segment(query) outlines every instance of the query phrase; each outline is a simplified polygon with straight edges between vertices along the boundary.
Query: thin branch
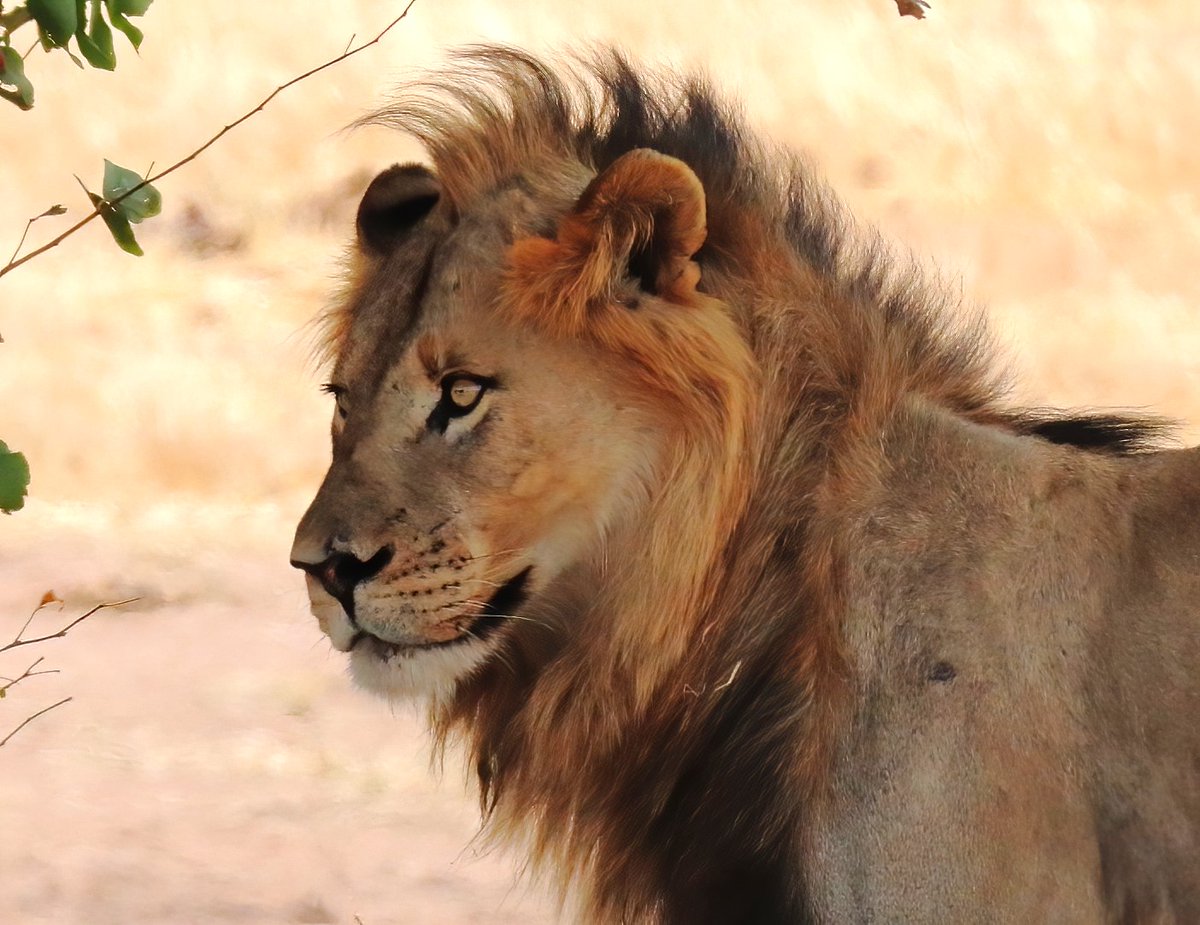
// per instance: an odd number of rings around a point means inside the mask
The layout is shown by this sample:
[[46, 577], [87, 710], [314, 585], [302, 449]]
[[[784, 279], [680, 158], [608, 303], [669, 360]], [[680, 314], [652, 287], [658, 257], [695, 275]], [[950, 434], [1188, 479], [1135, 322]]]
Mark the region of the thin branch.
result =
[[25, 639], [21, 638], [29, 624], [29, 620], [13, 640], [0, 648], [1, 653], [26, 645], [41, 643], [52, 639], [64, 637], [69, 631], [99, 611], [105, 609], [119, 607], [135, 602], [140, 599], [136, 597], [116, 602], [109, 602], [98, 604], [57, 631], [43, 636]]
[[102, 214], [100, 209], [115, 205], [149, 185], [167, 176], [195, 159], [229, 132], [262, 110], [282, 91], [377, 44], [397, 25], [406, 17], [416, 0], [409, 0], [402, 12], [370, 40], [358, 45], [280, 85], [263, 99], [259, 104], [222, 129], [190, 154], [154, 175], [148, 177], [115, 199], [106, 201], [61, 234], [18, 260], [11, 261], [0, 269], [0, 277], [56, 246]]
[[71, 701], [73, 697], [67, 697], [33, 714], [26, 718], [0, 741], [0, 749], [28, 724], [39, 717]]
[[27, 223], [19, 241], [12, 255], [9, 260], [10, 263], [15, 260], [25, 242], [28, 233], [33, 224], [40, 219], [47, 217], [62, 215], [68, 210], [59, 203], [48, 208], [42, 213], [27, 220]]
[[31, 677], [59, 673], [58, 669], [49, 669], [35, 670], [40, 663], [44, 661], [44, 657], [39, 657], [16, 678], [0, 678], [4, 683], [0, 685], [0, 697], [4, 697], [8, 690], [23, 681]]
[[22, 637], [37, 614], [47, 607], [54, 603], [58, 603], [60, 611], [63, 603], [51, 590], [45, 594], [40, 602], [30, 613], [25, 622], [19, 630], [13, 640], [18, 640]]
[[35, 220], [34, 218], [29, 218], [27, 223], [19, 240], [17, 245], [9, 259], [9, 263], [12, 263], [16, 258], [25, 242], [28, 232]]
[[[102, 609], [119, 607], [134, 602], [138, 598], [132, 598], [116, 602], [107, 602], [96, 605], [55, 632], [33, 638], [23, 638], [34, 617], [43, 609], [53, 603], [63, 603], [52, 592], [48, 592], [43, 598], [41, 602], [30, 614], [11, 642], [0, 647], [0, 654], [23, 646], [45, 642], [52, 639], [64, 637], [74, 628]], [[0, 698], [5, 697], [9, 689], [32, 677], [57, 673], [57, 669], [38, 669], [45, 658], [39, 656], [16, 678], [0, 677]], [[67, 697], [27, 717], [0, 741], [1, 748], [29, 723], [48, 712], [70, 701], [72, 697]]]

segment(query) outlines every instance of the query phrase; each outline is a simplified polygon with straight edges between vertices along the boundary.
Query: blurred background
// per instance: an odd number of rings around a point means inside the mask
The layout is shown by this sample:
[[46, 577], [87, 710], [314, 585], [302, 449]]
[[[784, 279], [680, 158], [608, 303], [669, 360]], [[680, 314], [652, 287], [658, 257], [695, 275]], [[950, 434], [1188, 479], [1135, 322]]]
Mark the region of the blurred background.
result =
[[[404, 80], [467, 41], [507, 41], [549, 53], [614, 40], [650, 62], [707, 69], [764, 133], [804, 150], [861, 219], [928, 264], [969, 304], [985, 305], [1023, 402], [1151, 409], [1185, 420], [1184, 441], [1200, 438], [1200, 6], [1190, 0], [937, 0], [926, 22], [899, 18], [892, 0], [685, 3], [417, 0], [409, 17], [376, 47], [294, 88], [161, 185], [165, 214], [137, 228], [145, 258], [122, 255], [97, 223], [0, 282], [0, 438], [27, 455], [34, 474], [26, 510], [0, 520], [0, 641], [11, 637], [47, 589], [67, 602], [38, 616], [34, 630], [51, 630], [96, 602], [139, 596], [139, 603], [99, 614], [63, 639], [0, 657], [0, 676], [18, 672], [37, 654], [62, 673], [27, 680], [0, 703], [0, 737], [27, 714], [69, 694], [75, 701], [33, 723], [0, 750], [0, 921], [118, 923], [487, 923], [556, 921], [539, 887], [515, 879], [519, 860], [476, 843], [473, 795], [453, 754], [437, 781], [419, 719], [356, 694], [307, 612], [301, 577], [285, 564], [292, 531], [327, 463], [328, 397], [318, 395], [308, 322], [334, 295], [358, 197], [375, 171], [416, 152], [388, 130], [340, 131]], [[140, 58], [120, 42], [116, 74], [77, 70], [63, 55], [32, 54], [26, 65], [39, 93], [32, 113], [0, 107], [3, 174], [0, 241], [6, 259], [28, 218], [61, 201], [73, 214], [34, 225], [34, 246], [85, 210], [73, 173], [98, 188], [104, 156], [137, 170], [178, 160], [281, 83], [379, 31], [403, 6], [383, 0], [222, 5], [159, 0], [139, 23], [147, 33]]]

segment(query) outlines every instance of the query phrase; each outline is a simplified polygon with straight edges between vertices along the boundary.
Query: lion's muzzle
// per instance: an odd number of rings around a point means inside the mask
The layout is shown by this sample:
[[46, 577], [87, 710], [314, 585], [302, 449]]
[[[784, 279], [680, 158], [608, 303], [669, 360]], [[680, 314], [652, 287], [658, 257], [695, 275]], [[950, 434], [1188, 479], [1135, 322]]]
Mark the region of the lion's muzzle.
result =
[[335, 552], [317, 563], [292, 558], [291, 565], [304, 571], [315, 578], [327, 592], [342, 606], [350, 620], [354, 621], [354, 590], [356, 585], [372, 578], [384, 569], [393, 558], [395, 552], [391, 546], [383, 546], [372, 556], [364, 561], [352, 554], [344, 552]]

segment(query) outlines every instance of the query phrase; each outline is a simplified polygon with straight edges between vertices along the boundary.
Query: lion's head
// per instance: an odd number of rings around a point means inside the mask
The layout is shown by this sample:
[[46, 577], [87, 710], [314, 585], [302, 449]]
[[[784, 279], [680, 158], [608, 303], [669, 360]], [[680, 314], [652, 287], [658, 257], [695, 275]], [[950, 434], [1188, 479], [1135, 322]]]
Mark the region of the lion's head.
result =
[[[706, 424], [689, 413], [698, 389], [727, 390], [728, 373], [704, 368], [740, 343], [720, 305], [698, 294], [694, 255], [705, 239], [704, 193], [693, 172], [681, 161], [647, 150], [634, 150], [596, 174], [581, 164], [563, 164], [550, 188], [540, 176], [517, 175], [465, 202], [449, 199], [436, 173], [416, 165], [394, 166], [373, 180], [359, 207], [357, 280], [336, 321], [336, 359], [327, 389], [335, 399], [332, 466], [297, 532], [292, 561], [307, 572], [313, 611], [336, 648], [350, 653], [355, 677], [366, 687], [388, 695], [429, 694], [444, 700], [457, 683], [505, 650], [505, 639], [550, 619], [536, 602], [582, 574], [609, 568], [608, 539], [627, 535], [678, 456], [672, 449]], [[665, 375], [655, 362], [664, 352], [678, 357], [682, 367]]]

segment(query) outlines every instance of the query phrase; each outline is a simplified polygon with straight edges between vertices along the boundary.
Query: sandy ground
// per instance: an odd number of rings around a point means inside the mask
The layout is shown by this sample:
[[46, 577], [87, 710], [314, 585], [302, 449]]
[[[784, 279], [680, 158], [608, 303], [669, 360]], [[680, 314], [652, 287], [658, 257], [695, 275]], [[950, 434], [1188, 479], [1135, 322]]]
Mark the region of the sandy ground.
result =
[[[11, 636], [47, 589], [66, 599], [65, 610], [40, 614], [34, 629], [51, 629], [97, 602], [139, 596], [139, 604], [99, 614], [61, 640], [0, 655], [0, 676], [18, 673], [39, 654], [60, 674], [29, 679], [0, 702], [0, 736], [30, 713], [69, 694], [74, 701], [30, 725], [0, 751], [0, 923], [395, 922], [555, 922], [553, 907], [537, 889], [514, 885], [517, 858], [478, 854], [474, 800], [452, 755], [438, 785], [420, 721], [356, 694], [306, 612], [300, 578], [285, 563], [291, 533], [327, 462], [328, 399], [318, 393], [306, 323], [333, 295], [357, 197], [374, 171], [415, 152], [387, 131], [338, 132], [414, 69], [442, 60], [448, 47], [484, 38], [549, 50], [614, 39], [650, 59], [703, 66], [743, 100], [752, 124], [808, 153], [861, 218], [938, 270], [967, 303], [986, 305], [1022, 399], [1047, 405], [1148, 407], [1185, 420], [1182, 440], [1200, 437], [1200, 155], [1200, 6], [1192, 0], [936, 0], [930, 21], [899, 20], [890, 0], [565, 4], [558, 0], [418, 0], [411, 17], [378, 47], [288, 95], [163, 184], [165, 215], [138, 229], [147, 257], [126, 258], [95, 227], [0, 281], [0, 438], [28, 455], [35, 475], [28, 509], [0, 521], [0, 640]], [[141, 58], [124, 51], [116, 75], [86, 73], [35, 52], [26, 66], [40, 94], [31, 114], [0, 108], [4, 141], [0, 233], [14, 244], [26, 219], [59, 200], [81, 213], [73, 172], [98, 183], [103, 156], [137, 167], [178, 158], [284, 81], [382, 26], [400, 7], [389, 0], [242, 5], [234, 16], [217, 4], [160, 2], [150, 10]], [[34, 227], [35, 242], [66, 226], [69, 216]]]
[[25, 552], [10, 550], [0, 565], [0, 609], [12, 614], [26, 607], [28, 587], [52, 587], [71, 602], [68, 610], [41, 612], [30, 631], [53, 630], [82, 608], [131, 593], [142, 595], [137, 604], [99, 613], [63, 639], [9, 654], [8, 661], [23, 668], [40, 653], [61, 675], [29, 679], [3, 702], [5, 721], [70, 694], [75, 700], [32, 724], [0, 752], [0, 871], [0, 921], [7, 923], [348, 923], [473, 922], [553, 922], [548, 904], [526, 885], [516, 885], [511, 858], [486, 854], [472, 842], [478, 820], [454, 757], [446, 762], [440, 787], [428, 761], [430, 753], [416, 712], [395, 713], [351, 689], [342, 667], [307, 616], [302, 591], [286, 561], [282, 535], [273, 555], [247, 549], [235, 555], [177, 547], [173, 538], [144, 527], [136, 543], [115, 549], [111, 536], [78, 523], [59, 532], [40, 528]]

